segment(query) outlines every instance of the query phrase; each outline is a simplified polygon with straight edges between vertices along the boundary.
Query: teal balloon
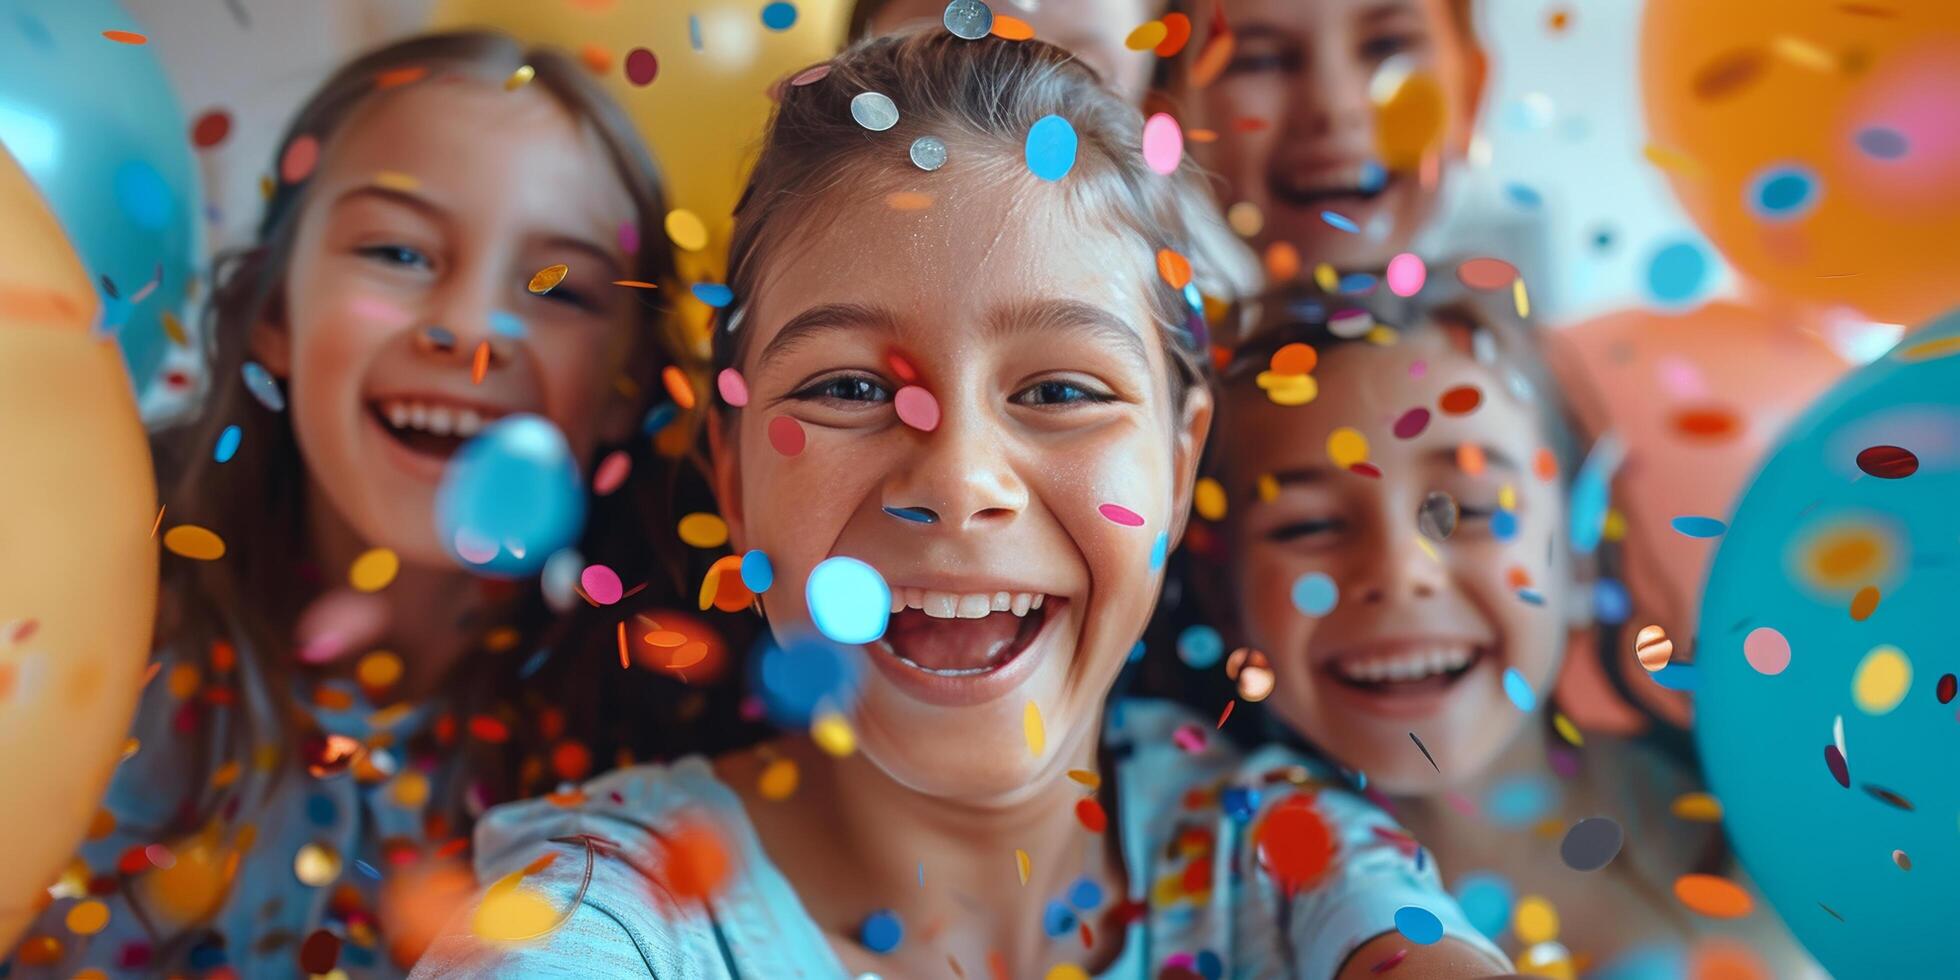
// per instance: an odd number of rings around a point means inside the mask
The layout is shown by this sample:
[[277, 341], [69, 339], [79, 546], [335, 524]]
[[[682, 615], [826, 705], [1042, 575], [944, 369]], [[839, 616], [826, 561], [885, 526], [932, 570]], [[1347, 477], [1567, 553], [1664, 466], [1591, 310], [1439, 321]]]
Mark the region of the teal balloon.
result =
[[[1940, 703], [1938, 679], [1960, 666], [1954, 654], [1953, 600], [1960, 586], [1960, 311], [1913, 333], [1880, 359], [1852, 373], [1790, 426], [1736, 507], [1712, 565], [1696, 637], [1696, 737], [1707, 776], [1740, 863], [1796, 936], [1831, 975], [1842, 977], [1954, 976], [1953, 921], [1960, 897], [1960, 788], [1952, 760], [1960, 753], [1960, 704]], [[1861, 662], [1880, 645], [1896, 648], [1913, 667], [1901, 699], [1856, 697], [1853, 682]], [[1918, 468], [1902, 478], [1882, 479], [1860, 472], [1859, 453], [1875, 446], [1898, 447], [1917, 456]], [[1777, 630], [1789, 644], [1788, 663], [1759, 654], [1754, 667], [1744, 651], [1748, 636], [1763, 627]], [[1841, 717], [1848, 785], [1841, 784], [1825, 759]], [[1878, 588], [1882, 599], [1862, 621], [1849, 614], [1853, 596], [1866, 585]], [[1818, 565], [1820, 548], [1837, 541], [1837, 561]]]
[[[201, 257], [200, 191], [187, 122], [152, 44], [132, 45], [106, 39], [104, 31], [146, 33], [144, 26], [111, 0], [0, 0], [0, 141], [36, 185], [64, 227], [99, 290], [105, 277], [121, 298], [115, 299], [104, 289], [102, 328], [114, 331], [139, 394], [163, 360], [168, 342], [162, 328], [163, 312], [182, 316], [186, 293]], [[136, 298], [160, 273], [160, 284], [147, 295]]]

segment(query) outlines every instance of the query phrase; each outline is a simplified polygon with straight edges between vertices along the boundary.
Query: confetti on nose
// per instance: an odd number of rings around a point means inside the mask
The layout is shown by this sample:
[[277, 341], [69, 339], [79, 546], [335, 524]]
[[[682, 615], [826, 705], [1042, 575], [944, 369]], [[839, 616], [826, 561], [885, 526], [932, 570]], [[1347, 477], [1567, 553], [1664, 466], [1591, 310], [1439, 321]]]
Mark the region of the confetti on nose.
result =
[[568, 265], [561, 263], [545, 267], [534, 274], [527, 285], [528, 291], [534, 294], [543, 295], [548, 293], [565, 279], [569, 272]]
[[1506, 694], [1512, 702], [1520, 711], [1529, 713], [1535, 709], [1536, 697], [1528, 682], [1516, 668], [1507, 668], [1503, 675], [1503, 686]]
[[385, 547], [369, 549], [358, 557], [349, 568], [349, 584], [358, 592], [371, 593], [383, 589], [393, 581], [398, 573], [400, 564], [399, 559], [395, 552]]
[[1031, 699], [1026, 702], [1024, 710], [1024, 736], [1031, 756], [1039, 758], [1045, 749], [1045, 728], [1040, 710], [1036, 702]]
[[226, 427], [221, 433], [214, 448], [213, 459], [219, 463], [228, 462], [237, 453], [242, 437], [242, 430], [235, 424]]
[[891, 516], [905, 521], [922, 524], [932, 524], [937, 523], [937, 517], [930, 509], [917, 507], [898, 507], [886, 506], [882, 509]]
[[894, 407], [899, 418], [904, 424], [924, 432], [932, 432], [938, 425], [941, 418], [940, 406], [929, 390], [917, 385], [907, 385], [899, 389], [894, 395]]
[[725, 403], [733, 407], [744, 407], [750, 398], [745, 380], [739, 372], [732, 368], [726, 368], [717, 375], [717, 388]]
[[274, 412], [282, 412], [285, 408], [284, 396], [276, 380], [264, 366], [254, 361], [247, 361], [242, 365], [241, 372], [243, 380], [248, 390], [261, 405]]
[[733, 300], [732, 290], [726, 284], [704, 283], [691, 284], [690, 292], [701, 302], [713, 308], [719, 309], [728, 306]]
[[1672, 519], [1671, 526], [1676, 532], [1691, 538], [1713, 538], [1722, 535], [1726, 530], [1726, 525], [1720, 520], [1702, 516], [1679, 516]]
[[1412, 297], [1421, 291], [1426, 281], [1427, 269], [1422, 259], [1414, 254], [1405, 252], [1397, 255], [1390, 261], [1385, 271], [1385, 277], [1389, 290], [1398, 297]]
[[1181, 161], [1183, 149], [1183, 134], [1176, 120], [1168, 114], [1157, 113], [1150, 116], [1145, 125], [1142, 140], [1142, 152], [1148, 166], [1159, 174], [1168, 175], [1174, 172]]
[[1303, 575], [1295, 581], [1291, 591], [1292, 603], [1302, 612], [1311, 616], [1322, 616], [1333, 610], [1338, 602], [1339, 594], [1338, 587], [1331, 577], [1322, 572], [1312, 572]]
[[773, 584], [774, 573], [772, 564], [766, 553], [760, 550], [750, 550], [741, 557], [740, 577], [744, 586], [756, 594], [766, 593]]
[[1062, 180], [1072, 169], [1076, 160], [1078, 142], [1076, 132], [1068, 121], [1061, 116], [1051, 114], [1040, 119], [1031, 127], [1026, 139], [1024, 151], [1027, 166], [1038, 178], [1052, 182]]
[[1116, 524], [1128, 527], [1142, 527], [1145, 523], [1144, 517], [1126, 507], [1113, 503], [1104, 503], [1098, 506], [1098, 512], [1106, 519]]
[[806, 448], [806, 434], [799, 422], [792, 417], [785, 415], [770, 420], [767, 427], [767, 435], [772, 448], [782, 455], [792, 457], [799, 455]]
[[849, 644], [868, 643], [883, 636], [889, 619], [891, 595], [889, 587], [880, 574], [868, 564], [850, 557], [836, 556], [819, 563], [812, 571], [806, 586], [806, 601], [815, 626], [822, 635], [836, 643]]
[[521, 319], [510, 312], [499, 310], [490, 313], [488, 319], [489, 327], [494, 335], [511, 339], [523, 339], [526, 335], [526, 329]]

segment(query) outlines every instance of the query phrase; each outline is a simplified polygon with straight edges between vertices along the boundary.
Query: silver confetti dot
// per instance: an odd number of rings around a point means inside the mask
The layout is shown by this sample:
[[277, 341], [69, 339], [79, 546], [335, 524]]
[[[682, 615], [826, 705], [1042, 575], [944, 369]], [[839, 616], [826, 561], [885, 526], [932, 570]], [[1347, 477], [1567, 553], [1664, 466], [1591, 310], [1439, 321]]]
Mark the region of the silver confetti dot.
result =
[[1565, 864], [1574, 870], [1588, 872], [1602, 869], [1615, 858], [1623, 845], [1624, 833], [1620, 825], [1608, 817], [1588, 817], [1570, 826], [1561, 844], [1561, 856]]
[[950, 32], [963, 39], [976, 40], [986, 37], [991, 31], [993, 24], [993, 13], [982, 0], [953, 0], [946, 6], [943, 16], [943, 23]]
[[917, 139], [911, 144], [909, 152], [911, 162], [920, 169], [928, 172], [940, 169], [947, 162], [947, 149], [944, 143], [935, 137], [924, 136]]
[[854, 97], [851, 103], [852, 117], [859, 125], [869, 130], [881, 132], [891, 129], [898, 122], [899, 112], [894, 102], [886, 95], [875, 92], [864, 92]]
[[265, 367], [254, 361], [248, 361], [242, 365], [243, 380], [250, 393], [267, 409], [274, 412], [282, 412], [285, 408], [285, 400], [276, 380]]
[[1439, 491], [1428, 493], [1418, 510], [1418, 529], [1425, 537], [1438, 542], [1448, 539], [1457, 527], [1460, 511], [1458, 504], [1449, 494]]

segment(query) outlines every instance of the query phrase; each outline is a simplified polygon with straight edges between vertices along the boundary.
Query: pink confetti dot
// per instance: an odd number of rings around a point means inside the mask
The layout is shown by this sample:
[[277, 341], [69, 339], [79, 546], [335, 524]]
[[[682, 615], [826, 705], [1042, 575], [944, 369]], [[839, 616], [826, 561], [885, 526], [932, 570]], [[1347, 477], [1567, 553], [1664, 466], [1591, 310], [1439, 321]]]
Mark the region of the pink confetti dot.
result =
[[595, 472], [593, 479], [593, 487], [596, 494], [603, 496], [610, 494], [621, 485], [630, 473], [631, 461], [629, 454], [622, 450], [615, 450], [603, 459]]
[[581, 573], [580, 580], [582, 589], [594, 601], [602, 605], [610, 605], [619, 601], [623, 593], [622, 584], [616, 572], [604, 565], [594, 564], [586, 567]]
[[632, 222], [624, 222], [618, 228], [618, 242], [623, 252], [629, 255], [637, 255], [641, 242], [639, 231], [636, 224]]
[[1175, 171], [1181, 160], [1183, 149], [1183, 135], [1175, 119], [1167, 114], [1157, 113], [1150, 116], [1144, 127], [1142, 139], [1142, 152], [1148, 166], [1157, 173], [1167, 175]]
[[1385, 280], [1391, 292], [1398, 297], [1411, 297], [1420, 292], [1426, 281], [1427, 269], [1422, 259], [1414, 254], [1405, 252], [1397, 255], [1390, 261], [1385, 270]]
[[303, 134], [295, 139], [286, 148], [281, 158], [280, 170], [282, 179], [287, 183], [299, 183], [311, 174], [318, 162], [320, 150], [320, 145], [316, 137], [310, 134]]
[[1099, 513], [1108, 520], [1119, 525], [1130, 527], [1142, 527], [1145, 523], [1144, 517], [1121, 505], [1113, 503], [1103, 503], [1098, 508]]
[[1409, 373], [1412, 378], [1421, 378], [1425, 376], [1427, 372], [1427, 366], [1426, 361], [1420, 360], [1416, 360], [1411, 363], [1409, 367]]
[[1788, 639], [1775, 629], [1770, 627], [1757, 627], [1745, 637], [1743, 648], [1745, 659], [1754, 670], [1766, 675], [1777, 675], [1787, 668], [1791, 660], [1792, 654]]
[[907, 385], [899, 389], [894, 396], [894, 405], [899, 419], [905, 424], [921, 431], [930, 432], [937, 428], [941, 418], [941, 410], [936, 398], [926, 389], [917, 385]]
[[724, 401], [734, 407], [744, 407], [750, 398], [745, 379], [734, 368], [728, 368], [721, 371], [717, 377], [717, 387]]
[[1203, 729], [1193, 724], [1188, 724], [1178, 727], [1173, 734], [1173, 741], [1183, 751], [1194, 754], [1203, 750], [1205, 746], [1207, 736]]
[[780, 454], [793, 457], [801, 453], [806, 445], [806, 436], [802, 427], [794, 418], [785, 415], [774, 418], [768, 423], [767, 433], [770, 444]]
[[1412, 439], [1425, 430], [1431, 418], [1430, 412], [1426, 408], [1419, 406], [1410, 409], [1401, 415], [1393, 425], [1393, 434], [1399, 439]]

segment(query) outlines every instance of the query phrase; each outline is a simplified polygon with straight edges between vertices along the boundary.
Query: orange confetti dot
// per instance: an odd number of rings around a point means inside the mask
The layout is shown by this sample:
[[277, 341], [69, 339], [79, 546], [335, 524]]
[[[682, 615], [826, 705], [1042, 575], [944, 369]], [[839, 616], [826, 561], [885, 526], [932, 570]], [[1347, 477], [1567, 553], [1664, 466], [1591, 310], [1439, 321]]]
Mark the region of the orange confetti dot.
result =
[[1699, 406], [1681, 409], [1672, 416], [1671, 423], [1675, 431], [1685, 436], [1703, 439], [1720, 439], [1738, 435], [1742, 428], [1742, 421], [1734, 411], [1724, 406]]
[[1202, 89], [1214, 82], [1230, 62], [1235, 48], [1235, 36], [1225, 30], [1212, 34], [1201, 49], [1189, 75], [1189, 81], [1194, 88]]
[[1528, 588], [1531, 584], [1530, 574], [1522, 566], [1511, 566], [1506, 573], [1507, 585], [1513, 590]]
[[1301, 342], [1294, 342], [1284, 345], [1275, 352], [1270, 361], [1270, 369], [1277, 374], [1299, 375], [1311, 373], [1317, 364], [1317, 351], [1309, 345]]
[[603, 47], [595, 43], [589, 43], [580, 48], [579, 52], [580, 60], [589, 71], [596, 75], [603, 76], [609, 74], [612, 64], [612, 54]]
[[1677, 899], [1691, 911], [1713, 918], [1739, 918], [1750, 914], [1754, 902], [1746, 891], [1729, 880], [1717, 876], [1704, 874], [1688, 874], [1675, 879], [1674, 890]]
[[653, 289], [659, 288], [656, 284], [649, 282], [638, 280], [623, 279], [611, 281], [613, 285], [632, 288]]
[[994, 36], [1010, 41], [1025, 41], [1035, 38], [1035, 31], [1032, 25], [1028, 22], [1012, 16], [996, 14], [993, 21], [992, 32]]
[[1264, 263], [1269, 276], [1276, 281], [1290, 280], [1298, 276], [1301, 269], [1301, 260], [1296, 248], [1287, 242], [1277, 241], [1269, 245], [1265, 254]]
[[1216, 142], [1218, 138], [1217, 131], [1206, 128], [1196, 128], [1187, 130], [1185, 134], [1187, 142], [1205, 144]]
[[666, 390], [680, 408], [689, 411], [695, 407], [696, 399], [692, 385], [684, 372], [677, 365], [667, 365], [662, 372], [662, 380]]
[[1445, 413], [1451, 415], [1463, 415], [1472, 412], [1482, 403], [1482, 392], [1474, 386], [1463, 385], [1449, 389], [1442, 394], [1439, 400], [1439, 407]]
[[726, 883], [730, 869], [730, 860], [725, 844], [711, 827], [695, 823], [684, 823], [660, 840], [663, 861], [658, 876], [670, 892], [682, 899], [700, 899], [712, 896]]
[[1160, 249], [1156, 255], [1156, 266], [1161, 277], [1174, 289], [1182, 290], [1192, 280], [1192, 271], [1189, 261], [1182, 255], [1170, 249]]
[[145, 35], [134, 32], [118, 30], [111, 30], [101, 32], [104, 38], [117, 43], [132, 45], [147, 45], [148, 39]]
[[1473, 476], [1481, 475], [1486, 467], [1486, 456], [1482, 447], [1472, 443], [1464, 443], [1457, 446], [1456, 457], [1458, 466], [1465, 474]]
[[590, 751], [584, 744], [574, 741], [560, 742], [552, 751], [552, 768], [561, 781], [575, 781], [583, 779], [589, 774], [592, 762]]
[[1850, 614], [1854, 621], [1863, 621], [1870, 617], [1878, 606], [1881, 598], [1880, 592], [1876, 587], [1868, 585], [1862, 588], [1854, 595], [1850, 608]]
[[376, 89], [383, 90], [408, 84], [423, 78], [428, 74], [428, 67], [420, 65], [413, 65], [385, 70], [377, 74], [375, 81]]
[[934, 200], [930, 195], [918, 192], [902, 191], [889, 194], [886, 198], [886, 204], [893, 210], [903, 212], [922, 211], [932, 206]]
[[1182, 51], [1188, 42], [1192, 32], [1192, 27], [1189, 17], [1181, 13], [1170, 13], [1161, 18], [1166, 30], [1165, 38], [1154, 48], [1154, 53], [1161, 58], [1173, 58]]
[[1772, 974], [1759, 956], [1746, 945], [1731, 939], [1711, 938], [1700, 941], [1689, 955], [1688, 980], [1770, 980]]
[[1555, 479], [1558, 475], [1559, 469], [1557, 457], [1548, 447], [1539, 447], [1534, 454], [1533, 463], [1534, 474], [1541, 480], [1548, 481]]
[[1078, 801], [1075, 808], [1076, 817], [1083, 827], [1093, 833], [1103, 833], [1108, 825], [1106, 813], [1098, 801], [1093, 798], [1085, 798]]

